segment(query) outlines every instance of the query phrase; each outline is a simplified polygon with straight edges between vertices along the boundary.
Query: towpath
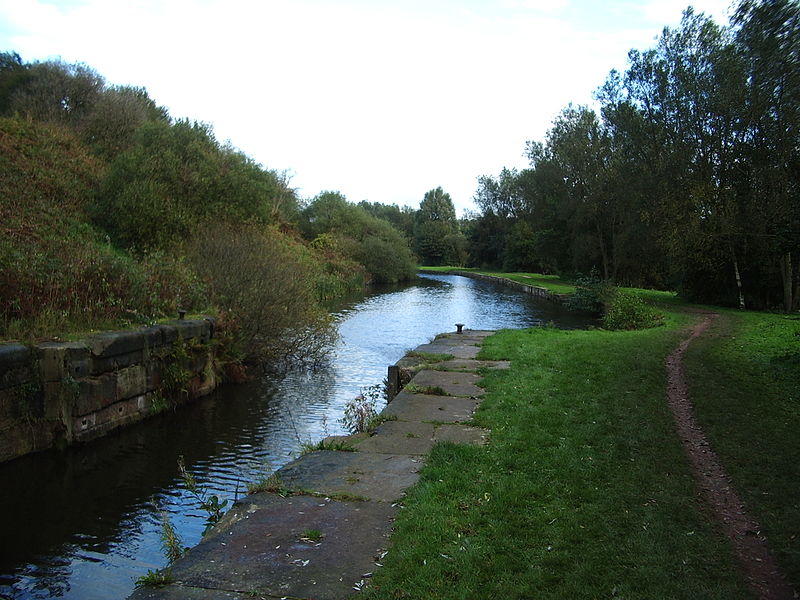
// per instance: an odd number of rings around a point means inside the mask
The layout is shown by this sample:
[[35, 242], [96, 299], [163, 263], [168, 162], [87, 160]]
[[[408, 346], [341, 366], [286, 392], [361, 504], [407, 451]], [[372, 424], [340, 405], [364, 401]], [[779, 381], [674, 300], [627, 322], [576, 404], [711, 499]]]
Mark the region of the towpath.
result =
[[768, 548], [767, 542], [758, 523], [747, 511], [695, 416], [689, 393], [683, 365], [683, 357], [688, 347], [696, 338], [704, 333], [719, 315], [705, 312], [700, 321], [689, 330], [689, 334], [668, 357], [666, 362], [668, 382], [668, 402], [676, 423], [677, 431], [690, 462], [695, 480], [706, 503], [732, 545], [751, 591], [761, 600], [789, 600], [797, 597], [781, 573]]
[[508, 363], [476, 360], [482, 340], [494, 332], [466, 330], [462, 333], [444, 334], [417, 348], [415, 354], [397, 363], [414, 375], [409, 384], [381, 412], [387, 418], [373, 434], [328, 440], [328, 447], [344, 441], [355, 446], [356, 452], [321, 450], [306, 454], [279, 470], [269, 491], [252, 494], [237, 502], [213, 530], [195, 547], [170, 567], [174, 582], [162, 588], [140, 587], [129, 600], [202, 600], [272, 598], [340, 600], [363, 588], [388, 551], [392, 524], [405, 490], [415, 483], [428, 451], [439, 441], [483, 445], [489, 432], [466, 425], [482, 398], [478, 368], [508, 368]]

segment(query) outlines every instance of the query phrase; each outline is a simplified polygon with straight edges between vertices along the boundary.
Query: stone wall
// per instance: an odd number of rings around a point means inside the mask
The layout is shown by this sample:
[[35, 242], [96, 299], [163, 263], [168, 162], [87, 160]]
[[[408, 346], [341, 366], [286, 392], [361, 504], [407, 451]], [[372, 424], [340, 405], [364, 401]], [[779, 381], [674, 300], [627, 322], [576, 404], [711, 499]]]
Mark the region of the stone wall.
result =
[[[475, 279], [491, 281], [520, 290], [524, 292], [559, 304], [563, 304], [569, 296], [569, 294], [560, 294], [539, 286], [530, 285], [505, 278], [454, 269], [446, 272], [436, 272], [447, 274], [458, 275]], [[426, 273], [436, 274], [431, 272]]]
[[50, 342], [29, 346], [18, 344], [0, 344], [0, 462], [37, 451], [90, 440], [102, 436], [115, 429], [141, 420], [171, 406], [207, 394], [217, 386], [218, 378], [213, 365], [213, 349], [210, 343], [214, 333], [213, 319], [176, 321], [136, 330], [96, 334], [77, 342]]

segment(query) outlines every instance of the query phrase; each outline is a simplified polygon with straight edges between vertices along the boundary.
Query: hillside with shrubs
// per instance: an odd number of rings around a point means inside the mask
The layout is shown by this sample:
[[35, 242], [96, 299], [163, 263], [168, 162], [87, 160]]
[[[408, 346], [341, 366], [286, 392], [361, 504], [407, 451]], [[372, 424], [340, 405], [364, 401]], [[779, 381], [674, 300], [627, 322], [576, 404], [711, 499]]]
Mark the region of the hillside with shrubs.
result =
[[331, 325], [323, 303], [373, 282], [395, 282], [413, 277], [416, 261], [407, 238], [390, 224], [333, 192], [339, 221], [322, 225], [318, 216], [327, 195], [306, 202], [299, 198], [285, 173], [266, 168], [230, 145], [217, 140], [210, 125], [173, 118], [140, 88], [110, 85], [89, 67], [54, 61], [24, 63], [18, 54], [0, 52], [0, 339], [26, 341], [61, 338], [87, 331], [141, 325], [176, 316], [178, 310], [215, 314], [228, 333], [233, 360], [267, 363], [314, 353], [330, 337]]

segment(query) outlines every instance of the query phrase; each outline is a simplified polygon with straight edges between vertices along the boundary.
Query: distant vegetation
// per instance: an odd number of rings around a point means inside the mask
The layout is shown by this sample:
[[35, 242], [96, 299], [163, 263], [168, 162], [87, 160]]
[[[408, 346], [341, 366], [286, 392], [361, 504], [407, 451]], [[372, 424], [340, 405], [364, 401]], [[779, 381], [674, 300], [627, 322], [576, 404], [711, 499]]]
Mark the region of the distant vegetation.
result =
[[[0, 339], [26, 339], [50, 337], [76, 331], [147, 323], [163, 317], [176, 317], [178, 309], [215, 312], [229, 335], [231, 360], [268, 362], [315, 353], [329, 338], [330, 324], [322, 303], [371, 282], [396, 282], [414, 276], [416, 260], [407, 239], [390, 222], [348, 202], [339, 194], [324, 194], [307, 204], [297, 197], [284, 173], [266, 169], [234, 148], [217, 141], [209, 125], [172, 118], [140, 88], [110, 86], [89, 67], [53, 61], [25, 64], [15, 53], [1, 53], [0, 62]], [[323, 218], [325, 202], [331, 214]]]
[[629, 66], [624, 73], [613, 71], [597, 93], [599, 113], [585, 106], [568, 106], [556, 119], [543, 142], [529, 142], [526, 149], [531, 167], [520, 171], [504, 169], [499, 175], [481, 177], [475, 199], [481, 213], [468, 222], [470, 264], [506, 270], [588, 274], [595, 267], [602, 277], [624, 284], [678, 290], [686, 299], [744, 307], [797, 309], [800, 304], [800, 5], [796, 0], [739, 0], [729, 27], [717, 26], [709, 17], [687, 10], [678, 28], [666, 28], [653, 49], [629, 52]]

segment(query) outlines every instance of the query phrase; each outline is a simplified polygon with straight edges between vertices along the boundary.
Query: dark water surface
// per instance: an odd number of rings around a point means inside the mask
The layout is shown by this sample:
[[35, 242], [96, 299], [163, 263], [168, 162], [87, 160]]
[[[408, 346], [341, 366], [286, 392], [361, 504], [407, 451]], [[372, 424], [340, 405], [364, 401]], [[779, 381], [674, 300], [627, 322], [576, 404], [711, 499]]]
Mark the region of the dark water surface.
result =
[[340, 338], [329, 362], [315, 372], [301, 372], [226, 387], [192, 405], [132, 427], [85, 446], [24, 457], [0, 467], [0, 598], [61, 598], [95, 600], [126, 597], [133, 589], [135, 580], [149, 570], [163, 567], [166, 562], [160, 543], [160, 511], [167, 511], [185, 547], [199, 543], [207, 517], [188, 493], [179, 476], [177, 462], [180, 455], [200, 485], [230, 502], [245, 493], [248, 482], [258, 480], [298, 456], [302, 442], [314, 442], [329, 434], [343, 433], [340, 420], [346, 403], [364, 387], [382, 382], [388, 365], [397, 361], [405, 352], [462, 322], [470, 329], [520, 328], [551, 322], [563, 328], [585, 327], [588, 320], [511, 289], [458, 276], [424, 275], [414, 284], [365, 295], [337, 310]]

